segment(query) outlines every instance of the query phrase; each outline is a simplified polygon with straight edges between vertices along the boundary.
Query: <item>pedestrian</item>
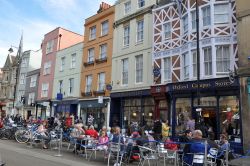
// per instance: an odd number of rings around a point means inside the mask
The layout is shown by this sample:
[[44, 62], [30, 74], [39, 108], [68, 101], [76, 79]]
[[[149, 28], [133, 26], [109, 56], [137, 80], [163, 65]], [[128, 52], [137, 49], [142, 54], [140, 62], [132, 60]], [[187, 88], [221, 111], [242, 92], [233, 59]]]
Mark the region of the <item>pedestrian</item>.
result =
[[170, 126], [168, 126], [168, 121], [166, 120], [162, 120], [162, 138], [164, 142], [170, 135]]

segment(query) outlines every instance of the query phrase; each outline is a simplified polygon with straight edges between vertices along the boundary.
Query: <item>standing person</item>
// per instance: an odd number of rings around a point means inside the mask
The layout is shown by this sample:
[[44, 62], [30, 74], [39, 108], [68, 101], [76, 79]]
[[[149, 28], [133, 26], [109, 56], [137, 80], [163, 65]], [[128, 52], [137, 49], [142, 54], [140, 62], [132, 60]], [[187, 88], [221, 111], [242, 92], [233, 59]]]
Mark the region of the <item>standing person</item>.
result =
[[186, 126], [186, 130], [191, 130], [192, 133], [195, 129], [195, 120], [193, 118], [189, 117], [188, 118]]
[[87, 120], [88, 124], [88, 126], [90, 126], [94, 124], [94, 117], [90, 114]]
[[170, 126], [168, 126], [168, 121], [166, 120], [162, 120], [162, 138], [164, 142], [170, 135]]
[[161, 141], [162, 137], [161, 132], [162, 134], [162, 124], [160, 120], [158, 118], [154, 123], [153, 131], [154, 133], [154, 137], [156, 141]]

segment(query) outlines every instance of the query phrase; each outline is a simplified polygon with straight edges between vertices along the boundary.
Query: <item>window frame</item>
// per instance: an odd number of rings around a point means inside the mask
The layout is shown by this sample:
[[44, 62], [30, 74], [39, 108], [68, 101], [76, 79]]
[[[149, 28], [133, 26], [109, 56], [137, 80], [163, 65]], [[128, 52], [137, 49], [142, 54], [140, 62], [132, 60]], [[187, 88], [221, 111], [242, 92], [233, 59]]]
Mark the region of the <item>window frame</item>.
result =
[[64, 55], [63, 57], [61, 57], [60, 71], [60, 72], [64, 71], [66, 58], [65, 57]]
[[[195, 31], [196, 29], [196, 10], [192, 10], [194, 11], [191, 11], [191, 21], [192, 29], [191, 27], [192, 31]], [[193, 16], [194, 16], [194, 17], [193, 18]]]
[[[104, 91], [105, 89], [105, 81], [106, 77], [105, 72], [100, 72], [102, 73], [98, 73], [98, 84], [97, 91]], [[101, 81], [101, 77], [103, 77], [102, 79]]]
[[[214, 4], [214, 24], [225, 24], [229, 23], [229, 18], [230, 20], [229, 15], [229, 5], [226, 3], [217, 3], [219, 4]], [[221, 22], [217, 20], [218, 16], [216, 15], [227, 15], [227, 20], [222, 19], [224, 20]], [[220, 6], [225, 6], [228, 8], [224, 8], [228, 10], [219, 10], [218, 14], [217, 12], [216, 14], [216, 7], [217, 7]]]
[[20, 83], [18, 84], [23, 85], [25, 84], [26, 74], [27, 73], [21, 73], [20, 76]]
[[26, 104], [31, 105], [33, 103], [35, 103], [35, 94], [36, 93], [32, 92], [28, 94], [28, 103]]
[[123, 32], [124, 30], [123, 35], [123, 45], [124, 47], [128, 47], [130, 44], [130, 25], [127, 25], [123, 27]]
[[145, 0], [138, 0], [137, 3], [138, 8], [141, 8], [145, 6]]
[[121, 67], [122, 65], [122, 73], [121, 74], [122, 78], [121, 81], [122, 79], [121, 84], [124, 85], [128, 85], [129, 74], [128, 69], [129, 63], [129, 59], [127, 58], [125, 58], [121, 60], [122, 64]]
[[51, 61], [48, 61], [44, 63], [43, 74], [44, 75], [49, 75], [51, 71], [50, 68], [51, 70]]
[[53, 38], [52, 40], [48, 41], [47, 40], [46, 47], [46, 54], [48, 54], [52, 52], [53, 52], [54, 42]]
[[[217, 45], [216, 48], [216, 74], [227, 74], [229, 72], [230, 68], [230, 59], [231, 55], [230, 57], [231, 54], [230, 49], [230, 45]], [[218, 50], [219, 48], [217, 47], [221, 47], [222, 49], [222, 54], [220, 59], [218, 62]], [[223, 71], [218, 71], [219, 62], [220, 62], [223, 69]], [[227, 55], [225, 52], [224, 54], [225, 48], [228, 48], [228, 57], [225, 55]], [[227, 69], [224, 68], [228, 65], [229, 68]], [[224, 65], [224, 63], [229, 63], [226, 65]]]
[[143, 42], [144, 38], [144, 19], [139, 19], [141, 20], [137, 20], [136, 25], [137, 25], [136, 32], [136, 42], [138, 43]]
[[74, 54], [71, 54], [71, 69], [76, 68], [76, 53], [72, 53]]
[[42, 90], [41, 97], [44, 98], [48, 97], [49, 83], [42, 83]]
[[30, 86], [31, 88], [36, 86], [37, 80], [37, 75], [32, 75], [30, 81]]
[[[101, 36], [104, 36], [108, 34], [109, 32], [109, 20], [106, 20], [102, 22], [101, 25]], [[104, 25], [108, 25], [107, 26], [104, 30]], [[104, 31], [105, 30], [107, 31]], [[105, 32], [105, 33], [104, 34], [104, 32]]]
[[[172, 69], [171, 56], [167, 57], [164, 57], [163, 60], [163, 82], [171, 82], [172, 78]], [[167, 64], [169, 65], [166, 65]]]
[[[208, 77], [213, 75], [212, 62], [213, 61], [212, 54], [212, 47], [205, 47], [201, 50], [203, 50], [203, 56], [204, 70], [204, 76], [207, 77]], [[205, 50], [209, 50], [210, 48], [210, 58], [209, 56], [210, 60], [209, 58], [210, 61], [206, 61], [205, 58], [206, 54], [205, 56]], [[206, 70], [206, 65], [208, 65], [207, 71], [210, 72], [212, 73], [208, 73], [207, 75]]]
[[189, 53], [187, 52], [186, 52], [182, 54], [182, 76], [183, 80], [185, 80], [189, 79], [190, 73], [189, 69], [190, 67]]
[[202, 23], [203, 27], [206, 27], [211, 25], [211, 9], [210, 5], [209, 5], [202, 7]]
[[[94, 60], [95, 54], [94, 56], [95, 52], [93, 47], [91, 48], [89, 48], [88, 51], [88, 55], [87, 59], [88, 57], [87, 61], [88, 63], [93, 62], [94, 62]], [[90, 55], [91, 51], [93, 51], [93, 55]]]
[[182, 25], [183, 34], [187, 34], [188, 32], [188, 14], [184, 15], [182, 18], [182, 22], [183, 24], [182, 23], [183, 27]]
[[[92, 75], [87, 75], [86, 78], [86, 82], [85, 91], [86, 93], [90, 93], [92, 91], [92, 87], [93, 77]], [[89, 84], [89, 80], [91, 80], [90, 82]]]
[[135, 83], [137, 84], [139, 83], [143, 83], [143, 54], [141, 54], [136, 56], [135, 57]]
[[96, 39], [96, 25], [95, 25], [91, 27], [90, 26], [89, 33], [89, 40], [93, 40]]
[[69, 82], [68, 93], [69, 96], [73, 95], [74, 91], [74, 78], [69, 78]]
[[[171, 22], [167, 22], [163, 24], [163, 36], [165, 40], [170, 39], [171, 38], [172, 32]], [[169, 27], [169, 29], [165, 28], [168, 27]], [[168, 24], [168, 26], [165, 25]], [[169, 36], [166, 35], [167, 33], [168, 35]]]
[[[98, 47], [100, 47], [100, 53], [99, 58], [102, 59], [107, 58], [107, 43], [103, 43], [105, 44], [102, 44]], [[104, 51], [103, 53], [103, 48], [105, 48]], [[103, 55], [104, 55], [104, 56], [103, 57]]]
[[[192, 60], [192, 64], [193, 78], [197, 78], [197, 65], [198, 67], [197, 60], [197, 51], [195, 50], [191, 50]], [[194, 57], [195, 55], [195, 59]]]
[[126, 15], [130, 13], [131, 11], [131, 1], [128, 1], [124, 3], [124, 14]]

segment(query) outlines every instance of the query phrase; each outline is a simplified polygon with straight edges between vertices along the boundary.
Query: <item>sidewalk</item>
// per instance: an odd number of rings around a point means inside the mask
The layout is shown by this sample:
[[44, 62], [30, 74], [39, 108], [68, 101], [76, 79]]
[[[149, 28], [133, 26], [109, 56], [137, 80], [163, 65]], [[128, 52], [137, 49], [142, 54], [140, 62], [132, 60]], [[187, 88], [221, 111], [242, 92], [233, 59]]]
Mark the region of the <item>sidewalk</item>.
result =
[[250, 166], [250, 156], [243, 158], [235, 159], [229, 162], [229, 165], [232, 166]]

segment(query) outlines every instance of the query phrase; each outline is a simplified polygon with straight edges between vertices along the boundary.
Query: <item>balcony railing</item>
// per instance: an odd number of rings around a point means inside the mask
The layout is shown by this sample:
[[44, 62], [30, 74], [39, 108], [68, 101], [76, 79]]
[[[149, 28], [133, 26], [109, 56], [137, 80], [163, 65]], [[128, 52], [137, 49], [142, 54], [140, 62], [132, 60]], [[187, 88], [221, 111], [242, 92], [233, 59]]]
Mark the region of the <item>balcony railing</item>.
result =
[[107, 57], [103, 57], [95, 59], [96, 64], [97, 63], [100, 63], [107, 62]]
[[92, 65], [94, 65], [94, 61], [90, 61], [88, 62], [84, 62], [84, 66], [86, 67]]

